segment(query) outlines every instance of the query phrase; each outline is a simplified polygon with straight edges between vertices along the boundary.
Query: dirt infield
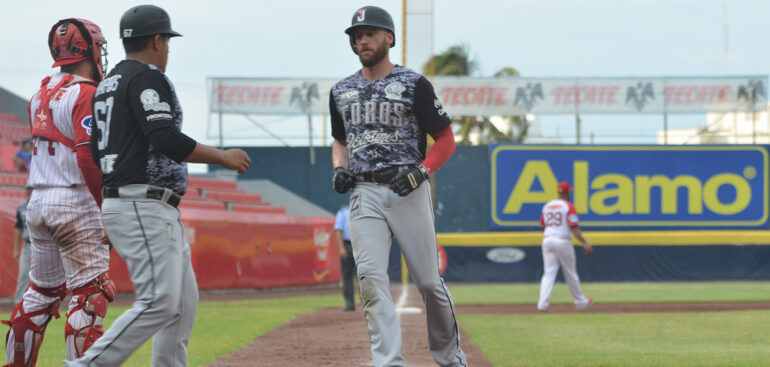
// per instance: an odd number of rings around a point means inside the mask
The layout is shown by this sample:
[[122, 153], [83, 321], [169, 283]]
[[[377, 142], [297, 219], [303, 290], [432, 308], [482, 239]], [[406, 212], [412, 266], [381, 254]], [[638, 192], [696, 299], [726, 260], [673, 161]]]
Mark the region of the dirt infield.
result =
[[[365, 318], [363, 311], [359, 304], [355, 312], [344, 312], [340, 309], [328, 309], [309, 314], [301, 314], [251, 343], [209, 365], [209, 367], [229, 367], [252, 366], [279, 367], [287, 366], [298, 367], [329, 366], [372, 366], [370, 347]], [[427, 337], [425, 313], [401, 313], [402, 339], [402, 353], [409, 367], [436, 366], [429, 351]], [[467, 335], [461, 333], [461, 345], [467, 356], [468, 364], [472, 366], [487, 367], [493, 366], [478, 348], [472, 344]], [[408, 286], [409, 292], [405, 307], [422, 308], [421, 298], [413, 286]], [[398, 299], [401, 292], [401, 286], [394, 286], [392, 290], [394, 299]], [[338, 288], [333, 293], [341, 295]]]
[[[309, 367], [314, 366], [371, 366], [371, 356], [363, 311], [359, 308], [354, 312], [344, 312], [340, 309], [327, 309], [315, 313], [299, 315], [251, 343], [209, 365], [210, 367], [279, 366]], [[742, 303], [698, 303], [594, 304], [587, 312], [591, 313], [604, 312], [612, 313], [635, 312], [695, 312], [770, 309], [770, 302], [746, 302]], [[425, 319], [425, 314], [401, 314], [403, 343], [402, 352], [409, 367], [435, 366], [428, 349]], [[540, 312], [532, 305], [457, 306], [457, 314], [531, 314]], [[469, 366], [493, 366], [490, 362], [464, 332], [461, 337], [461, 344], [467, 355]], [[409, 286], [409, 292], [407, 306], [421, 308], [421, 299], [413, 286]], [[552, 305], [548, 313], [572, 313], [577, 312], [573, 305]], [[394, 299], [400, 295], [400, 285], [392, 288]], [[339, 294], [339, 289], [320, 292], [326, 294]]]

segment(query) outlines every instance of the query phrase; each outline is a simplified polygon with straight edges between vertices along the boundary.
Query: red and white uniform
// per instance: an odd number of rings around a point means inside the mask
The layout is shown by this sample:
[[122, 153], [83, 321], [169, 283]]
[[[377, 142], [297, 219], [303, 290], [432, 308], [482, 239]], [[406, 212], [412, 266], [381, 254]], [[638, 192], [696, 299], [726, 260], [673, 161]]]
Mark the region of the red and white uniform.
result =
[[[32, 246], [30, 277], [31, 283], [40, 288], [54, 288], [66, 283], [66, 288], [71, 291], [90, 283], [101, 274], [107, 272], [109, 263], [109, 247], [101, 242], [104, 231], [99, 208], [92, 192], [98, 193], [101, 176], [94, 176], [94, 171], [99, 172], [91, 156], [88, 144], [91, 132], [91, 100], [96, 88], [94, 84], [76, 82], [60, 84], [65, 76], [77, 81], [84, 78], [65, 73], [56, 73], [33, 97], [28, 106], [33, 127], [33, 154], [31, 158], [30, 183], [34, 188], [27, 210], [27, 220]], [[57, 298], [45, 295], [30, 287], [23, 296], [23, 310], [28, 313], [43, 309], [55, 302]], [[91, 323], [93, 316], [76, 310], [67, 320], [73, 327], [80, 328]], [[75, 359], [72, 335], [67, 335], [68, 359]], [[44, 323], [48, 315], [44, 314], [30, 318], [38, 325]], [[41, 101], [49, 100], [49, 110], [39, 109]], [[77, 305], [74, 296], [69, 306], [70, 311]], [[7, 343], [13, 347], [13, 329]], [[31, 339], [31, 331], [27, 331], [27, 339]]]
[[578, 215], [573, 205], [568, 200], [556, 199], [549, 202], [543, 207], [540, 222], [544, 236], [542, 244], [542, 249], [544, 265], [544, 274], [541, 280], [541, 285], [538, 309], [543, 310], [548, 309], [551, 292], [559, 269], [561, 266], [564, 278], [572, 295], [576, 308], [581, 309], [587, 307], [589, 302], [582, 293], [576, 267], [575, 253], [572, 244], [572, 228], [578, 228]]
[[[29, 180], [31, 185], [36, 188], [85, 186], [86, 183], [78, 165], [78, 158], [74, 150], [61, 142], [35, 137], [33, 141], [34, 153], [32, 157], [33, 165], [30, 170]], [[95, 86], [85, 83], [77, 83], [61, 88], [51, 96], [49, 104], [54, 125], [64, 137], [72, 140], [76, 146], [88, 147], [91, 131], [91, 99], [95, 91]], [[34, 120], [41, 101], [41, 93], [45, 92], [41, 89], [34, 96], [29, 104], [30, 117]], [[55, 87], [67, 73], [57, 73], [52, 76], [48, 84], [49, 89]]]

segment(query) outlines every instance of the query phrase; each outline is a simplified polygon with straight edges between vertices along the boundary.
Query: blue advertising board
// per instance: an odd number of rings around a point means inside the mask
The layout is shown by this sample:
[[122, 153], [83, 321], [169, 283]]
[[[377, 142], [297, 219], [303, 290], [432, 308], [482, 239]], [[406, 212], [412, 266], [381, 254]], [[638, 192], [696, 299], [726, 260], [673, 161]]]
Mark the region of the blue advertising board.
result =
[[579, 215], [582, 227], [601, 228], [766, 228], [768, 223], [768, 147], [755, 145], [704, 146], [539, 146], [505, 144], [490, 145], [491, 216], [490, 225], [492, 229], [532, 229], [537, 227], [543, 204], [557, 197], [557, 184], [564, 180], [573, 186], [572, 201]]

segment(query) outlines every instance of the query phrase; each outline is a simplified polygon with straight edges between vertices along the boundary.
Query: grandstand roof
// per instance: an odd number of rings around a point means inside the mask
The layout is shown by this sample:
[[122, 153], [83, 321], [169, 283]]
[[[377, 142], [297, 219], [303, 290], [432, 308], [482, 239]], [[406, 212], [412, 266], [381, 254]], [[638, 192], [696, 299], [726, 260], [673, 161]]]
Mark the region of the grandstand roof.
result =
[[27, 100], [1, 87], [0, 88], [0, 110], [9, 113], [13, 114], [18, 116], [21, 121], [28, 121], [28, 114], [26, 110], [27, 104]]

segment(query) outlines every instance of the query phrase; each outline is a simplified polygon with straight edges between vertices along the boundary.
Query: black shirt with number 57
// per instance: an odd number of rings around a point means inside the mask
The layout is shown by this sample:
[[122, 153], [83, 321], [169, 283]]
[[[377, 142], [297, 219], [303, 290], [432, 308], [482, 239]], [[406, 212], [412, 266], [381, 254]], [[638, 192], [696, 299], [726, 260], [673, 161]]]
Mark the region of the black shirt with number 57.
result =
[[192, 152], [196, 144], [194, 140], [181, 133], [182, 111], [173, 86], [164, 73], [155, 66], [134, 60], [124, 60], [118, 64], [98, 86], [93, 101], [94, 128], [90, 143], [93, 155], [103, 174], [103, 186], [121, 186], [129, 184], [148, 184], [171, 189], [181, 196], [185, 193], [187, 184], [187, 167], [182, 161]]

